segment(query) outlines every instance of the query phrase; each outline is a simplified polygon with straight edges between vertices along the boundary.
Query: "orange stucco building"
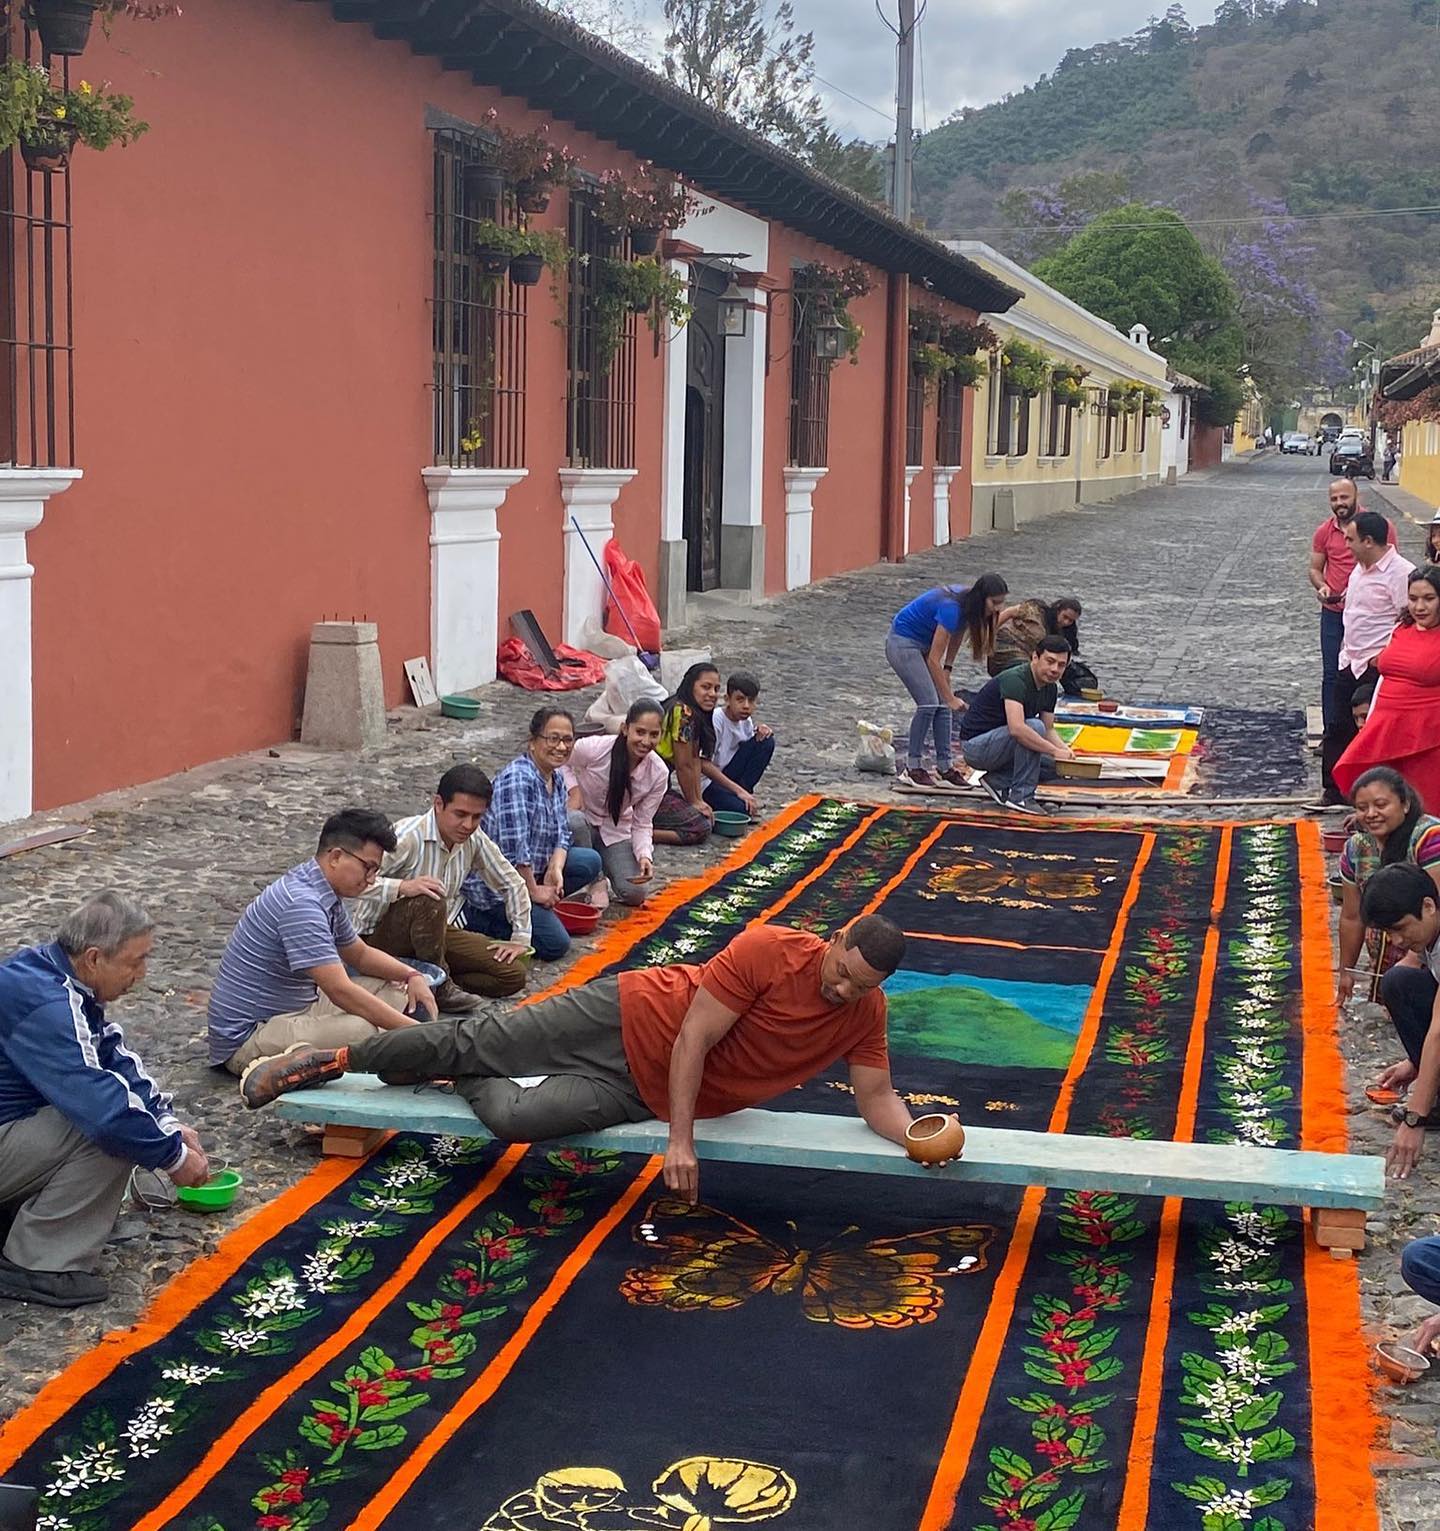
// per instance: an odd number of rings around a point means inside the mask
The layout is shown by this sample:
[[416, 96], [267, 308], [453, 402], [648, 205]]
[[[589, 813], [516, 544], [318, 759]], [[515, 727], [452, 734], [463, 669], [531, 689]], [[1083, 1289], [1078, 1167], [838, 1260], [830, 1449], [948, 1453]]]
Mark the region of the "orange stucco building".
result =
[[[612, 532], [642, 566], [667, 622], [681, 619], [688, 590], [727, 584], [769, 593], [968, 533], [969, 400], [908, 402], [906, 321], [913, 295], [957, 320], [1008, 307], [1016, 295], [989, 274], [843, 191], [527, 0], [438, 0], [407, 6], [286, 0], [186, 0], [183, 15], [156, 22], [120, 19], [67, 68], [131, 94], [151, 129], [130, 149], [75, 150], [68, 173], [28, 172], [15, 152], [3, 178], [11, 463], [0, 471], [0, 821], [295, 735], [311, 624], [329, 615], [378, 622], [387, 703], [404, 699], [403, 660], [427, 654], [443, 691], [488, 681], [507, 614], [528, 606], [551, 634], [573, 639], [604, 598], [570, 516], [598, 550]], [[466, 232], [486, 206], [468, 206], [467, 167], [486, 162], [496, 130], [545, 126], [580, 161], [580, 180], [531, 222], [595, 247], [594, 177], [651, 161], [688, 184], [701, 206], [661, 247], [662, 260], [693, 284], [694, 319], [655, 332], [637, 315], [606, 378], [585, 354], [592, 261], [528, 288], [477, 283]], [[849, 305], [864, 334], [855, 360], [813, 364], [803, 282], [814, 265], [864, 268], [871, 289]], [[724, 336], [717, 293], [733, 280], [750, 298], [744, 336]], [[487, 444], [466, 453], [456, 443], [472, 410], [485, 416]], [[925, 443], [918, 473], [906, 471], [906, 437]], [[37, 47], [16, 21], [11, 51]], [[933, 492], [940, 455], [950, 496]]]

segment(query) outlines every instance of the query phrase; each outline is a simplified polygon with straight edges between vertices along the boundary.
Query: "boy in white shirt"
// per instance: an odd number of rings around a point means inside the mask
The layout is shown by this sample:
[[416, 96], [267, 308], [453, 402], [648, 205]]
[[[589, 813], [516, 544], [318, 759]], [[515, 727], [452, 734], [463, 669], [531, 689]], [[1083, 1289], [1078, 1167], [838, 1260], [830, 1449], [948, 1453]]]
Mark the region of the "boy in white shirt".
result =
[[724, 701], [711, 715], [716, 741], [713, 759], [701, 763], [702, 772], [708, 778], [703, 797], [713, 810], [743, 813], [754, 817], [755, 805], [754, 790], [772, 759], [776, 743], [771, 729], [753, 718], [760, 687], [754, 675], [741, 671], [728, 676]]

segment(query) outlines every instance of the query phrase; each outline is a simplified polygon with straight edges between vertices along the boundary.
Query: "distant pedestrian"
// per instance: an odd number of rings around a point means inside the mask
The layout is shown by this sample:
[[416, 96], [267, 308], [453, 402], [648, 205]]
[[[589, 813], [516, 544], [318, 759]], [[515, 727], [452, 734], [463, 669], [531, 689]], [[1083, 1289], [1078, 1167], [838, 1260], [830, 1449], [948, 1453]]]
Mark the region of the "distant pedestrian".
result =
[[[895, 615], [885, 646], [885, 656], [916, 704], [909, 731], [906, 766], [897, 775], [896, 785], [901, 791], [956, 792], [969, 784], [953, 766], [952, 713], [965, 711], [966, 703], [955, 693], [950, 674], [963, 637], [967, 638], [974, 661], [984, 663], [994, 651], [997, 626], [1015, 614], [1016, 608], [1003, 608], [1009, 585], [996, 573], [981, 575], [971, 586], [947, 585], [934, 587], [907, 604]], [[937, 775], [923, 769], [926, 744], [933, 734]]]
[[1322, 754], [1322, 775], [1327, 806], [1343, 805], [1346, 800], [1334, 777], [1335, 767], [1356, 736], [1351, 707], [1354, 692], [1363, 682], [1375, 680], [1375, 661], [1389, 643], [1396, 626], [1407, 607], [1409, 577], [1415, 567], [1393, 547], [1393, 530], [1386, 518], [1373, 511], [1359, 511], [1345, 524], [1343, 533], [1356, 565], [1346, 584], [1332, 723], [1326, 726]]
[[1440, 565], [1440, 510], [1437, 510], [1427, 530], [1425, 549], [1425, 563], [1432, 565]]
[[1387, 441], [1383, 462], [1383, 479], [1387, 482], [1391, 482], [1398, 455], [1394, 441]]

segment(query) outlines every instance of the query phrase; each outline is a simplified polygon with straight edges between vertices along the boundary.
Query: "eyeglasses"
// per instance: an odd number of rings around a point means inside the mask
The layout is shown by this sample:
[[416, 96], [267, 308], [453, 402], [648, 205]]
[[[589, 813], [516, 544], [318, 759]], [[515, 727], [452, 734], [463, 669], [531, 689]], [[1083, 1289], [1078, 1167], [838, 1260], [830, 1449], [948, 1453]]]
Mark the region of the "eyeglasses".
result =
[[574, 735], [561, 735], [553, 733], [535, 736], [539, 742], [554, 747], [573, 748], [576, 741]]
[[344, 854], [359, 862], [365, 870], [367, 883], [375, 881], [380, 874], [382, 863], [372, 862], [344, 847], [336, 847]]

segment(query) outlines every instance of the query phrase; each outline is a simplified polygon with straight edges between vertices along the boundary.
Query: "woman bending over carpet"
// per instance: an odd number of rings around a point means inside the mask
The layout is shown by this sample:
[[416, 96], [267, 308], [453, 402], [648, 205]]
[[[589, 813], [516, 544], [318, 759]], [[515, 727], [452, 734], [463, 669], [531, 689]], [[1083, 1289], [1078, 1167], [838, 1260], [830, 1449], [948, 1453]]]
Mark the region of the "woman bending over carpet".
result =
[[986, 664], [992, 677], [1015, 665], [1030, 660], [1042, 637], [1056, 635], [1063, 637], [1069, 646], [1072, 657], [1059, 684], [1065, 696], [1078, 696], [1083, 689], [1096, 687], [1098, 682], [1093, 670], [1079, 659], [1080, 647], [1078, 624], [1083, 608], [1078, 598], [1066, 596], [1047, 603], [1035, 598], [1023, 601], [1005, 611], [995, 633], [995, 647]]

